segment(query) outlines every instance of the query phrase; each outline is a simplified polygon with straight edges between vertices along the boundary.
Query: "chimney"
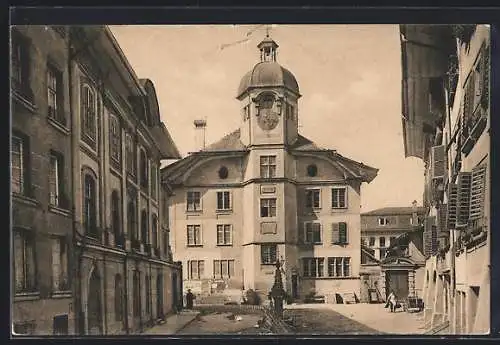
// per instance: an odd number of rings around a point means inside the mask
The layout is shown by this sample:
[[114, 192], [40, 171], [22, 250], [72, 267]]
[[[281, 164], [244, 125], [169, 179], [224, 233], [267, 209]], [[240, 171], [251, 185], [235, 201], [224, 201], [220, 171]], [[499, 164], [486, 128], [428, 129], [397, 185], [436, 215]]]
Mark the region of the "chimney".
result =
[[412, 224], [415, 226], [419, 225], [418, 224], [418, 211], [417, 202], [415, 199], [412, 203]]
[[206, 124], [206, 120], [195, 120], [193, 123], [195, 127], [195, 142], [197, 150], [202, 151], [205, 147], [205, 138]]

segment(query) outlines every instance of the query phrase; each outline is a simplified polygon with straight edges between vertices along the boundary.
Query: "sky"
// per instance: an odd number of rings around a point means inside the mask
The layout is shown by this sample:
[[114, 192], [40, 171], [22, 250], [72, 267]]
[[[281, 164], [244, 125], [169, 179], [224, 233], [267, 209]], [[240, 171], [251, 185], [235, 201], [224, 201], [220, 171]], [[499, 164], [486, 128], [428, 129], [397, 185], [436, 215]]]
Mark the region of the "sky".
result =
[[[411, 206], [413, 199], [422, 204], [424, 162], [416, 158], [404, 158], [401, 116], [401, 57], [398, 25], [272, 25], [269, 34], [279, 44], [277, 61], [296, 76], [302, 96], [299, 100], [299, 132], [322, 147], [336, 150], [342, 155], [379, 169], [378, 176], [369, 184], [363, 184], [361, 192], [361, 212], [389, 206]], [[154, 83], [159, 101], [161, 117], [183, 157], [196, 149], [193, 120], [207, 119], [206, 140], [207, 146], [238, 128], [241, 120], [240, 103], [235, 98], [241, 77], [259, 62], [259, 52], [256, 46], [265, 37], [267, 25], [190, 25], [136, 26], [124, 25], [110, 27], [125, 55], [139, 78], [150, 78]]]

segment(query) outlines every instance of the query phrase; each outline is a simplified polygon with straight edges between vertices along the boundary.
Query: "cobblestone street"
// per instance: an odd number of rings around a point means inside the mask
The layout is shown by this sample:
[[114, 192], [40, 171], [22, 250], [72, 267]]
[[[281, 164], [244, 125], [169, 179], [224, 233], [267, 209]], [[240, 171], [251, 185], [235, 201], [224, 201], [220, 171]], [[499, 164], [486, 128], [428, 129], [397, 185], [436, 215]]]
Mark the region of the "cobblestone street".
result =
[[359, 304], [299, 304], [287, 306], [286, 314], [295, 316], [296, 322], [300, 324], [297, 330], [299, 334], [313, 333], [332, 334], [423, 334], [423, 313], [417, 313], [413, 314], [400, 311], [392, 313], [385, 309], [383, 304], [367, 304], [361, 303]]
[[[401, 311], [392, 314], [381, 304], [361, 304], [297, 304], [286, 306], [285, 317], [294, 320], [293, 333], [297, 335], [366, 335], [389, 334], [423, 334], [423, 313], [412, 314]], [[240, 312], [226, 311], [204, 310], [193, 320], [179, 330], [176, 334], [187, 335], [228, 334], [254, 335], [271, 334], [270, 330], [260, 327], [255, 327], [262, 318], [262, 314], [257, 312], [251, 313], [244, 310]], [[161, 334], [161, 330], [157, 330], [155, 334]]]

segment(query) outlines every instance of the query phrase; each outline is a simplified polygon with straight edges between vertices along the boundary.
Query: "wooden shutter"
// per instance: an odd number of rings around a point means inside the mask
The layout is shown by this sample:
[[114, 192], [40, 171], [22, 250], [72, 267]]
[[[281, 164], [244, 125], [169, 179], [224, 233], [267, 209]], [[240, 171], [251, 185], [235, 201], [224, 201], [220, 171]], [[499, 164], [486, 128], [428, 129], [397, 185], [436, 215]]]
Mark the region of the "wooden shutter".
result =
[[348, 236], [347, 223], [343, 222], [340, 222], [339, 225], [339, 242], [343, 244], [347, 244], [348, 242]]
[[457, 193], [457, 204], [456, 221], [456, 225], [466, 225], [468, 222], [470, 207], [470, 197], [471, 177], [472, 177], [470, 172], [461, 172], [458, 174]]
[[469, 76], [469, 78], [465, 87], [465, 92], [463, 100], [464, 104], [464, 121], [466, 126], [467, 124], [472, 115], [474, 105], [475, 85], [475, 75], [474, 70], [472, 70]]
[[332, 226], [332, 244], [336, 244], [339, 243], [340, 239], [340, 223], [333, 223]]
[[438, 231], [440, 234], [444, 234], [448, 233], [447, 222], [447, 211], [448, 209], [447, 204], [441, 204], [439, 208], [438, 219]]
[[313, 223], [311, 224], [312, 228], [312, 242], [315, 243], [321, 243], [321, 224], [319, 223]]
[[431, 148], [431, 175], [433, 179], [440, 178], [444, 178], [446, 169], [446, 149], [445, 145], [438, 145], [440, 146], [435, 146]]
[[486, 178], [486, 166], [480, 166], [473, 169], [471, 176], [471, 186], [470, 199], [469, 220], [475, 221], [476, 220], [481, 220], [483, 216], [484, 202], [485, 186]]
[[481, 63], [481, 103], [483, 107], [488, 108], [489, 102], [489, 92], [490, 84], [489, 80], [490, 76], [489, 77], [490, 71], [490, 51], [489, 46], [485, 46], [483, 49]]
[[456, 220], [457, 214], [458, 189], [457, 185], [453, 183], [450, 183], [448, 187], [448, 201], [446, 207], [447, 205], [447, 216], [446, 225], [449, 230], [451, 229], [455, 229]]
[[424, 235], [423, 233], [424, 241], [424, 255], [428, 256], [432, 255], [435, 251], [437, 245], [437, 241], [435, 221], [435, 217], [431, 216], [430, 218], [429, 216], [425, 218], [424, 223]]

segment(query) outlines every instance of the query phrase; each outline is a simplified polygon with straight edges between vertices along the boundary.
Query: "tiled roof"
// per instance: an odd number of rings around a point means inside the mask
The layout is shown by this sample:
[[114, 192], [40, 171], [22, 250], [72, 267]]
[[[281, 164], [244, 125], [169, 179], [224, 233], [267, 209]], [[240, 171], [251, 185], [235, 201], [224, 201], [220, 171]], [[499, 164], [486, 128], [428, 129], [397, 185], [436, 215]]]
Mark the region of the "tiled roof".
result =
[[304, 151], [318, 151], [322, 150], [327, 151], [327, 150], [320, 147], [310, 140], [299, 134], [297, 140], [291, 145], [291, 149], [293, 150]]
[[[208, 145], [205, 149], [192, 153], [188, 156], [174, 163], [169, 165], [162, 169], [162, 176], [166, 177], [170, 180], [175, 179], [179, 176], [193, 164], [205, 154], [226, 154], [231, 152], [238, 153], [244, 153], [249, 150], [243, 143], [240, 138], [241, 133], [239, 128], [225, 136], [215, 143]], [[299, 135], [296, 141], [289, 147], [290, 151], [301, 152], [305, 152], [309, 151], [328, 155], [331, 160], [346, 174], [346, 177], [361, 179], [366, 182], [370, 182], [377, 176], [378, 169], [368, 166], [343, 156], [339, 154], [335, 151], [322, 148], [317, 145], [312, 141], [301, 135]]]
[[241, 142], [240, 137], [240, 129], [238, 129], [225, 136], [218, 141], [208, 146], [201, 151], [211, 152], [224, 151], [241, 151], [246, 150], [245, 145]]
[[[385, 208], [381, 208], [366, 212], [361, 214], [361, 216], [368, 215], [403, 215], [412, 214], [413, 212], [413, 207], [383, 207]], [[426, 209], [423, 207], [417, 207], [417, 213], [422, 214], [423, 212], [424, 214]]]

